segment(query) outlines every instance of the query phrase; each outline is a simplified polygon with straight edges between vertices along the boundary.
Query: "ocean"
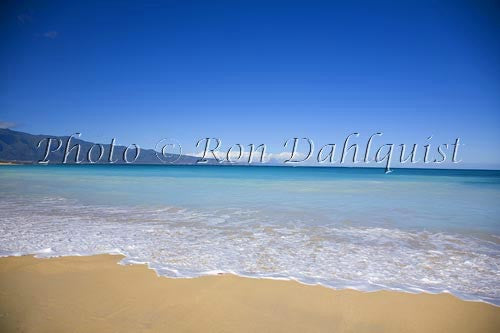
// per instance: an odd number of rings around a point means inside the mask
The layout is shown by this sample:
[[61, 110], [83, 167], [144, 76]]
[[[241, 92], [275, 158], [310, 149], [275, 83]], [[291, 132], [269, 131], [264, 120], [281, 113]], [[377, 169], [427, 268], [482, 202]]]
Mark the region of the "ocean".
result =
[[500, 171], [462, 170], [398, 169], [387, 175], [383, 169], [249, 166], [59, 165], [42, 166], [0, 166], [0, 256], [34, 254], [40, 257], [103, 254], [124, 254], [123, 264], [146, 263], [161, 276], [188, 278], [211, 274], [228, 273], [257, 278], [290, 279], [309, 284], [319, 284], [336, 289], [351, 288], [365, 291], [390, 290], [437, 293], [448, 292], [467, 300], [478, 300], [500, 305]]

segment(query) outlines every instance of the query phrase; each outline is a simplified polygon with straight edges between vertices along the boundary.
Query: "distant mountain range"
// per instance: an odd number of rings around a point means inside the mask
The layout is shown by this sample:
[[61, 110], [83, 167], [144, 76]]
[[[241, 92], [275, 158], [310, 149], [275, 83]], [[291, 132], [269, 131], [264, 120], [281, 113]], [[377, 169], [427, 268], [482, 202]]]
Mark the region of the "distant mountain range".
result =
[[[64, 160], [66, 147], [69, 137], [65, 136], [43, 135], [34, 135], [27, 133], [5, 129], [0, 129], [0, 161], [33, 164], [44, 160], [47, 152], [48, 140], [51, 139], [50, 152], [45, 160], [52, 164], [62, 164]], [[117, 145], [112, 147], [111, 144], [98, 144], [78, 139], [73, 136], [68, 147], [70, 151], [66, 159], [66, 164], [75, 164], [77, 152], [77, 148], [71, 149], [74, 145], [80, 145], [80, 151], [78, 155], [78, 159], [81, 164], [90, 164], [88, 152], [91, 150], [90, 158], [97, 164], [108, 164], [110, 159], [110, 152], [112, 152], [111, 158], [117, 164], [124, 164], [126, 163], [123, 157], [126, 147]], [[195, 164], [199, 157], [185, 155], [181, 155], [175, 162], [169, 163], [163, 163], [161, 159], [157, 156], [157, 152], [152, 149], [140, 149], [140, 154], [133, 164]], [[127, 153], [127, 159], [130, 161], [134, 160], [136, 151], [132, 146]], [[178, 157], [171, 154], [166, 154], [164, 160], [173, 161]], [[212, 159], [206, 164], [216, 164], [217, 162]], [[99, 155], [102, 155], [100, 160], [98, 162]]]

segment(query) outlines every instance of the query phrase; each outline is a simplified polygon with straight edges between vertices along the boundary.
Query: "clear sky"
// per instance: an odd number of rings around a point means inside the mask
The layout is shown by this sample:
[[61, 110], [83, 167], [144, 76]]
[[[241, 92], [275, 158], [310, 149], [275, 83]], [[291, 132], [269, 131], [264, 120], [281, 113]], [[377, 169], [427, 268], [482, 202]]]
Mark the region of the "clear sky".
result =
[[219, 137], [225, 145], [266, 143], [271, 151], [279, 152], [284, 141], [292, 137], [310, 137], [319, 146], [329, 143], [341, 144], [348, 134], [359, 131], [361, 144], [375, 131], [385, 134], [374, 143], [425, 143], [431, 134], [431, 143], [452, 143], [459, 136], [465, 145], [462, 158], [469, 167], [500, 167], [500, 7], [497, 1], [344, 1], [122, 1], [2, 1], [0, 39], [0, 121], [3, 126], [36, 134], [67, 135], [79, 131], [85, 140], [107, 142], [114, 136], [122, 144], [134, 143], [151, 148], [163, 137], [174, 137], [182, 143], [185, 152], [196, 151], [194, 144], [200, 137]]

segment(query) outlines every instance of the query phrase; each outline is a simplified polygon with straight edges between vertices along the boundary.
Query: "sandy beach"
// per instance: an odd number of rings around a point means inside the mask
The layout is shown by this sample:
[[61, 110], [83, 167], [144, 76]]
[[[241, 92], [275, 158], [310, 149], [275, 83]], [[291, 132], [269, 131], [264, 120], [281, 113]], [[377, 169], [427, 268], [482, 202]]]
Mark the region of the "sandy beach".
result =
[[190, 279], [172, 279], [158, 276], [143, 265], [118, 266], [119, 256], [102, 255], [87, 257], [66, 257], [40, 260], [30, 256], [0, 258], [0, 331], [5, 332], [230, 332], [458, 332], [498, 332], [500, 328], [500, 308], [484, 303], [463, 301], [451, 295], [411, 294], [385, 291], [381, 292], [365, 293], [352, 290], [337, 291], [319, 286], [306, 286], [296, 282], [245, 278], [230, 275], [212, 276]]

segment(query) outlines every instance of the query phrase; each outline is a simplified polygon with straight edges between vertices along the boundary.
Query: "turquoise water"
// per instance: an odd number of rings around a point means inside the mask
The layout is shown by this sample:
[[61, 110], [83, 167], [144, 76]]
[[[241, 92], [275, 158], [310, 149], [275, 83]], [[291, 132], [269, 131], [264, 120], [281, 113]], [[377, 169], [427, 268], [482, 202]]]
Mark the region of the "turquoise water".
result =
[[382, 169], [362, 168], [256, 167], [244, 166], [182, 166], [94, 165], [90, 166], [3, 166], [0, 170], [0, 254], [7, 255], [32, 253], [43, 256], [107, 253], [121, 253], [125, 255], [124, 263], [147, 263], [162, 276], [187, 277], [226, 272], [255, 277], [295, 279], [305, 283], [321, 284], [335, 288], [353, 288], [364, 290], [392, 289], [413, 292], [450, 292], [460, 297], [500, 304], [500, 171], [399, 169], [385, 175]]

